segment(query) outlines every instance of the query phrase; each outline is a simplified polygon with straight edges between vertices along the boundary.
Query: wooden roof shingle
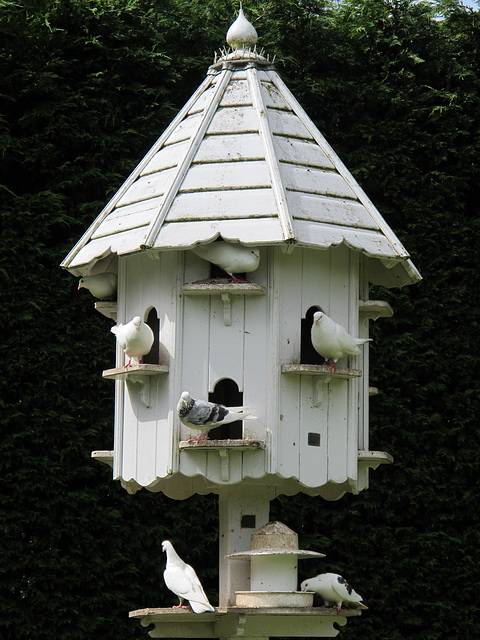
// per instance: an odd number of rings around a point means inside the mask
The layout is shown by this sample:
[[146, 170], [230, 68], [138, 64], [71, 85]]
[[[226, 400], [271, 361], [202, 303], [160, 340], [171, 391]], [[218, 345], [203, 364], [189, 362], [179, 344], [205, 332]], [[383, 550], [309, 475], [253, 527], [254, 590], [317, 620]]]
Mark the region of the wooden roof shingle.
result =
[[212, 241], [220, 235], [224, 240], [253, 245], [294, 244], [305, 247], [326, 248], [344, 243], [372, 258], [372, 281], [389, 286], [400, 286], [418, 281], [420, 277], [406, 250], [372, 203], [283, 82], [270, 61], [252, 49], [236, 49], [224, 55], [210, 67], [204, 81], [64, 260], [62, 266], [77, 274], [87, 273], [92, 264], [110, 254], [124, 255], [140, 251], [160, 251], [191, 248], [198, 244]]

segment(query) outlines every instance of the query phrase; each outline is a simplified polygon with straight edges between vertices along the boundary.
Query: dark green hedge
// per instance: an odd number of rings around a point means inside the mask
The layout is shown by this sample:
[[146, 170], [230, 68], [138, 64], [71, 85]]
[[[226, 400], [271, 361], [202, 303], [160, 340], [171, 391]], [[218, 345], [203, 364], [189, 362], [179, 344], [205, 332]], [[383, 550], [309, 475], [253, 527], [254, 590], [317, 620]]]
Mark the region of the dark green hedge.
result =
[[[110, 480], [109, 469], [90, 460], [90, 450], [112, 447], [113, 389], [100, 372], [114, 362], [110, 322], [93, 311], [93, 300], [85, 290], [77, 294], [75, 278], [60, 270], [59, 263], [201, 81], [238, 10], [236, 1], [140, 0], [6, 0], [0, 4], [0, 148], [1, 283], [0, 506], [0, 635], [7, 640], [147, 638], [147, 632], [127, 617], [129, 609], [174, 603], [163, 583], [162, 539], [172, 537], [181, 555], [196, 567], [212, 600], [216, 603], [217, 505], [213, 495], [177, 502], [143, 491], [132, 497]], [[342, 631], [342, 637], [358, 640], [453, 640], [479, 637], [480, 506], [478, 501], [479, 325], [479, 63], [480, 23], [478, 13], [444, 1], [442, 19], [433, 19], [431, 4], [378, 0], [347, 1], [338, 6], [316, 1], [252, 1], [244, 6], [283, 77], [410, 251], [425, 280], [404, 290], [373, 291], [371, 295], [391, 302], [396, 315], [373, 326], [372, 382], [381, 392], [372, 400], [371, 448], [392, 452], [396, 464], [373, 472], [369, 491], [331, 503], [301, 495], [274, 500], [271, 515], [299, 532], [302, 546], [327, 552], [326, 561], [299, 565], [302, 578], [325, 568], [346, 574], [371, 608]]]

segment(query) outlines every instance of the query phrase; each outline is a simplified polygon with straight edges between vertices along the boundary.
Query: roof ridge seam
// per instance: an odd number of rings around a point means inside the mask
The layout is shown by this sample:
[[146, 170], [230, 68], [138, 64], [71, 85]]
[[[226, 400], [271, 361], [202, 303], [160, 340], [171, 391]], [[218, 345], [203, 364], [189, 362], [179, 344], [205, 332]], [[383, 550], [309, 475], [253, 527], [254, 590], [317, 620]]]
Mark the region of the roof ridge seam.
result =
[[218, 105], [233, 72], [227, 71], [226, 70], [220, 82], [216, 84], [215, 91], [210, 103], [206, 109], [204, 118], [200, 121], [199, 125], [195, 133], [192, 137], [188, 150], [180, 166], [176, 177], [171, 185], [164, 201], [161, 206], [157, 215], [151, 223], [150, 229], [144, 242], [140, 248], [147, 249], [152, 247], [156, 240], [159, 232], [168, 213], [169, 208], [179, 190], [188, 169], [197, 151], [201, 141], [216, 112]]
[[263, 140], [265, 151], [267, 167], [269, 172], [274, 196], [278, 210], [278, 217], [282, 231], [284, 240], [286, 241], [295, 239], [293, 227], [293, 222], [288, 207], [285, 190], [281, 179], [280, 170], [275, 151], [273, 135], [268, 118], [266, 105], [261, 93], [261, 89], [256, 69], [252, 68], [246, 71], [248, 83], [259, 121], [259, 132]]
[[167, 127], [154, 144], [146, 155], [130, 174], [127, 179], [113, 196], [77, 243], [62, 262], [60, 266], [66, 269], [74, 258], [87, 243], [100, 225], [110, 213], [127, 190], [135, 181], [140, 175], [142, 170], [154, 156], [162, 147], [164, 142], [175, 128], [186, 116], [191, 108], [212, 82], [212, 77], [207, 76], [177, 115]]

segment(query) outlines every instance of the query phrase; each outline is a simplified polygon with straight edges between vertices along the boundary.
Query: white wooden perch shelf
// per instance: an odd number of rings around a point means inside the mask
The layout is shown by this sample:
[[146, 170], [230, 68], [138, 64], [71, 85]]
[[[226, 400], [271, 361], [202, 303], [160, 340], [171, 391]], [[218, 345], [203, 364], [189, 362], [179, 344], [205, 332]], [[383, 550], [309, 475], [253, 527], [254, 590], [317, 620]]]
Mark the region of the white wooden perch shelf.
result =
[[361, 300], [359, 302], [359, 313], [363, 315], [364, 318], [369, 319], [376, 320], [381, 317], [392, 317], [394, 313], [392, 307], [388, 302], [379, 300], [369, 300], [365, 301]]
[[318, 407], [323, 403], [324, 387], [333, 379], [350, 379], [362, 377], [362, 373], [359, 369], [338, 368], [334, 369], [327, 365], [297, 364], [292, 364], [288, 365], [282, 365], [281, 370], [283, 374], [304, 375], [312, 376], [313, 382], [313, 406]]
[[230, 453], [232, 450], [245, 452], [265, 449], [266, 445], [265, 441], [244, 439], [230, 439], [226, 440], [204, 440], [197, 443], [188, 441], [180, 441], [179, 448], [181, 452], [189, 453], [208, 452], [213, 451], [217, 452], [221, 460], [221, 480], [227, 483], [230, 479]]
[[153, 623], [154, 627], [148, 634], [153, 638], [226, 638], [233, 637], [256, 638], [281, 637], [336, 637], [339, 632], [338, 626], [344, 626], [347, 622], [347, 618], [361, 616], [361, 611], [356, 609], [342, 609], [339, 616], [334, 608], [316, 607], [263, 607], [255, 608], [229, 607], [223, 608], [219, 607], [212, 613], [208, 612], [198, 615], [187, 609], [159, 608], [149, 608], [131, 611], [128, 617], [140, 619], [141, 626], [148, 627]]
[[106, 317], [110, 318], [116, 322], [117, 314], [117, 301], [98, 301], [93, 304], [96, 311], [97, 311]]
[[114, 452], [113, 450], [96, 450], [91, 452], [91, 457], [103, 463], [108, 465], [109, 467], [113, 468], [113, 464]]
[[369, 463], [368, 464], [369, 467], [375, 469], [381, 464], [392, 464], [394, 460], [393, 456], [387, 452], [379, 451], [364, 451], [360, 450], [358, 453], [358, 458], [359, 462]]
[[224, 304], [224, 322], [225, 326], [231, 326], [232, 321], [231, 310], [231, 296], [235, 295], [240, 296], [252, 296], [265, 295], [265, 287], [259, 284], [247, 282], [243, 283], [229, 282], [216, 282], [198, 282], [186, 284], [182, 288], [182, 294], [191, 296], [206, 295], [212, 296], [215, 295], [220, 295]]
[[103, 371], [102, 376], [106, 379], [118, 380], [140, 385], [140, 395], [142, 403], [148, 408], [151, 404], [150, 395], [151, 377], [166, 374], [170, 371], [168, 365], [142, 364], [135, 364], [127, 367], [119, 367]]

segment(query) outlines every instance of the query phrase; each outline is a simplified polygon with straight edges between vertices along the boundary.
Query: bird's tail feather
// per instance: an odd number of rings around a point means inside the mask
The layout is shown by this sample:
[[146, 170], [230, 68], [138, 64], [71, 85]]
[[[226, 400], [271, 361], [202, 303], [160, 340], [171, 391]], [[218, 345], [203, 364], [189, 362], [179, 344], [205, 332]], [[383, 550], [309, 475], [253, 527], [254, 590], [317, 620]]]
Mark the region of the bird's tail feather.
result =
[[372, 339], [370, 338], [365, 338], [361, 339], [356, 337], [355, 342], [358, 345], [362, 345], [368, 342], [372, 341]]
[[239, 406], [235, 407], [227, 407], [230, 412], [233, 413], [240, 413], [249, 410], [250, 407], [246, 406]]
[[195, 613], [201, 613], [209, 611], [214, 612], [214, 609], [212, 605], [211, 606], [209, 602], [204, 603], [202, 602], [197, 602], [190, 600], [190, 605], [192, 609]]

